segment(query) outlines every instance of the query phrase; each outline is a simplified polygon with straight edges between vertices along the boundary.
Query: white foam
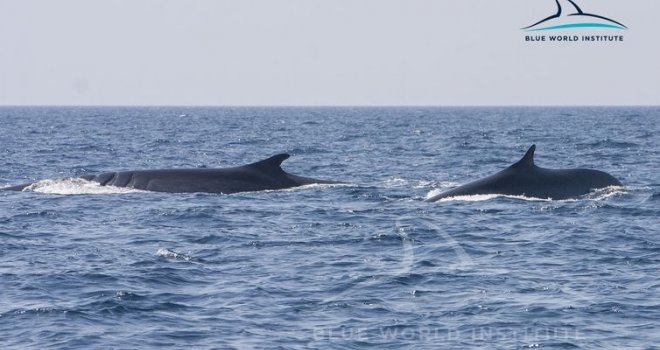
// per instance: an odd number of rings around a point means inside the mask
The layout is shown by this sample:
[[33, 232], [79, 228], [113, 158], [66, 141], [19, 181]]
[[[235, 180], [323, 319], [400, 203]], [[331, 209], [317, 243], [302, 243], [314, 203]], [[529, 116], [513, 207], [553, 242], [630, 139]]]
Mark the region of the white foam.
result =
[[590, 200], [594, 201], [598, 201], [606, 199], [612, 197], [616, 195], [623, 194], [627, 193], [626, 188], [619, 186], [611, 186], [596, 190], [584, 196], [584, 198]]
[[179, 260], [188, 261], [192, 260], [192, 257], [184, 254], [177, 253], [169, 249], [163, 248], [159, 248], [156, 254], [157, 256], [174, 259]]
[[482, 194], [478, 195], [471, 195], [450, 197], [441, 199], [438, 201], [467, 201], [474, 202], [490, 200], [496, 198], [508, 198], [529, 201], [551, 201], [550, 199], [546, 199], [530, 197], [522, 196], [509, 195], [493, 194]]
[[[102, 186], [98, 183], [94, 181], [90, 181], [79, 178], [64, 178], [60, 179], [48, 179], [37, 182], [23, 189], [23, 191], [27, 191], [50, 194], [110, 194], [133, 193], [149, 193], [149, 191], [140, 190], [132, 188], [119, 187], [113, 186]], [[340, 187], [355, 187], [358, 185], [350, 184], [310, 184], [301, 186], [285, 189], [259, 191], [263, 192], [299, 191], [309, 189]]]
[[420, 180], [416, 182], [412, 187], [416, 189], [421, 188], [427, 188], [435, 183], [431, 181]]
[[394, 177], [396, 178], [391, 178], [384, 181], [384, 187], [389, 188], [402, 187], [407, 186], [409, 182], [405, 179], [398, 177]]
[[427, 194], [425, 198], [425, 200], [429, 200], [429, 199], [438, 195], [444, 191], [443, 189], [435, 188], [437, 189], [433, 189], [429, 192]]
[[142, 191], [130, 188], [124, 188], [112, 186], [102, 186], [97, 182], [85, 180], [80, 178], [65, 178], [61, 179], [50, 179], [37, 182], [25, 188], [23, 191], [30, 191], [51, 194], [110, 194], [123, 193], [144, 192]]
[[[272, 189], [260, 191], [255, 191], [258, 192], [293, 192], [311, 189], [321, 189], [339, 187], [358, 187], [358, 185], [354, 184], [343, 183], [331, 184], [322, 184], [316, 183], [314, 184], [310, 184], [282, 189]], [[251, 193], [249, 192], [243, 192], [246, 193]]]
[[[438, 201], [467, 201], [474, 202], [490, 200], [492, 199], [501, 197], [529, 201], [543, 201], [547, 202], [553, 200], [549, 198], [540, 198], [515, 195], [491, 194], [483, 194], [479, 195], [470, 195], [450, 197], [441, 199]], [[625, 189], [623, 187], [615, 186], [611, 186], [605, 188], [599, 189], [581, 197], [574, 199], [570, 199], [558, 200], [564, 202], [574, 202], [580, 200], [584, 200], [601, 201], [616, 195], [626, 193]], [[426, 197], [427, 200], [443, 192], [443, 189], [434, 189], [429, 192]]]
[[[421, 188], [427, 188], [435, 184], [435, 181], [421, 180], [408, 179], [397, 177], [387, 179], [382, 182], [382, 187], [389, 188], [394, 188], [411, 187], [416, 189]], [[440, 183], [440, 187], [450, 187], [456, 184], [452, 183], [444, 183]]]

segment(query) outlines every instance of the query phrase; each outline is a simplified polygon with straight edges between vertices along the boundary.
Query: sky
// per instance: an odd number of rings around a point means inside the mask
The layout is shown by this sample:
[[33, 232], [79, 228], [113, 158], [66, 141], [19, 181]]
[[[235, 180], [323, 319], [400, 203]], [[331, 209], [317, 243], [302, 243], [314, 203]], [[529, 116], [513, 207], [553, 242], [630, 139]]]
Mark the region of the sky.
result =
[[625, 24], [629, 30], [580, 29], [547, 34], [624, 35], [623, 43], [526, 42], [523, 28], [557, 11], [553, 0], [57, 0], [0, 0], [0, 105], [267, 105], [339, 105], [362, 106], [431, 105], [435, 106], [488, 105], [660, 105], [660, 0], [576, 0], [583, 10], [613, 18]]

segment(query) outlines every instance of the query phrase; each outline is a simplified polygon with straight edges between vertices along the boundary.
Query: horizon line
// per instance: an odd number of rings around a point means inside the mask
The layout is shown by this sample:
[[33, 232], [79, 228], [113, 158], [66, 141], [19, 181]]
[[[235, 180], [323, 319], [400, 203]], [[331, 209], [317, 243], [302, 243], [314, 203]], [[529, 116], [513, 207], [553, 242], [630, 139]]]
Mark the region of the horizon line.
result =
[[462, 104], [451, 105], [431, 104], [390, 104], [392, 105], [358, 104], [354, 105], [348, 104], [344, 105], [322, 104], [297, 105], [293, 104], [275, 104], [271, 105], [263, 104], [227, 105], [199, 104], [184, 105], [174, 104], [124, 104], [99, 104], [99, 105], [87, 104], [0, 104], [0, 108], [15, 108], [19, 107], [32, 108], [69, 108], [73, 107], [82, 108], [152, 108], [159, 107], [182, 108], [491, 108], [495, 107], [504, 108], [550, 108], [554, 107], [559, 108], [579, 108], [602, 107], [624, 108], [629, 107], [660, 107], [660, 104], [605, 104], [601, 105], [591, 104], [568, 104], [564, 105], [554, 104], [479, 104], [472, 105]]

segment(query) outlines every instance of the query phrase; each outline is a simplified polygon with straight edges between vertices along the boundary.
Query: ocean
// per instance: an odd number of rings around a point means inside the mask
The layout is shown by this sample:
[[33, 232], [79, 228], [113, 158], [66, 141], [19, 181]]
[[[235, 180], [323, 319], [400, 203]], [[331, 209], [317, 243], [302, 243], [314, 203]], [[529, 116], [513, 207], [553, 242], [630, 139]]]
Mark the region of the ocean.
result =
[[[0, 187], [43, 180], [29, 192], [0, 191], [0, 347], [4, 349], [101, 349], [168, 348], [217, 349], [523, 349], [660, 349], [660, 184], [660, 108], [624, 107], [539, 108], [327, 107], [234, 107], [1, 107], [0, 116]], [[283, 165], [285, 171], [301, 176], [340, 181], [342, 185], [312, 185], [294, 189], [225, 195], [156, 193], [100, 186], [66, 178], [108, 171], [167, 168], [227, 167], [247, 164], [284, 152], [292, 155]], [[536, 164], [548, 168], [594, 168], [616, 176], [626, 187], [601, 191], [573, 200], [557, 201], [499, 196], [479, 196], [429, 203], [423, 200], [444, 190], [499, 171], [520, 159], [532, 144], [537, 144]]]

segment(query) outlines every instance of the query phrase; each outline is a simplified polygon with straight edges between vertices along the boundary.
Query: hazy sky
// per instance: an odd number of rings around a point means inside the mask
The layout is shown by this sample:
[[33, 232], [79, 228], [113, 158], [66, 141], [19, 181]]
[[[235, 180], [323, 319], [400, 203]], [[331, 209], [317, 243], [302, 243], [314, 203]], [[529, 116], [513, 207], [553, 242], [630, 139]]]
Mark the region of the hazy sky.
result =
[[617, 105], [660, 104], [660, 0], [577, 0], [584, 10], [615, 18], [629, 27], [628, 31], [578, 30], [569, 33], [624, 34], [624, 43], [525, 43], [522, 28], [557, 11], [553, 0], [104, 0], [0, 0], [0, 105]]

